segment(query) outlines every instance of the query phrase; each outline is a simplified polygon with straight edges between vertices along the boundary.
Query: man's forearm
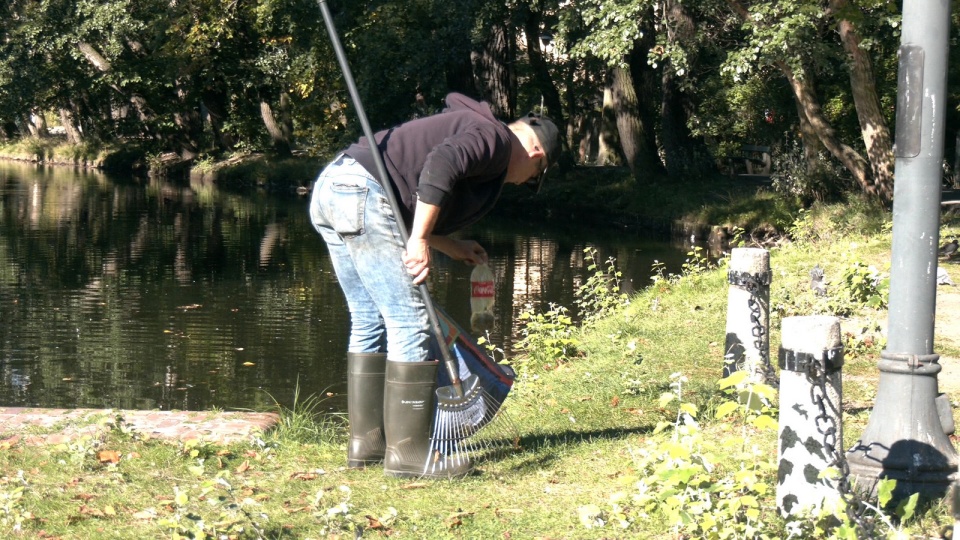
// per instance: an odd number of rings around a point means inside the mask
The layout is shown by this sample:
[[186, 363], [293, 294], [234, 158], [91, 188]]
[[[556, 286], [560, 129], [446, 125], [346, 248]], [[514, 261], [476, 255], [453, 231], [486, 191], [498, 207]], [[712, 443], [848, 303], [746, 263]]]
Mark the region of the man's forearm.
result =
[[440, 212], [441, 207], [423, 202], [418, 199], [416, 206], [413, 223], [411, 228], [410, 235], [410, 239], [420, 239], [430, 241], [431, 236]]

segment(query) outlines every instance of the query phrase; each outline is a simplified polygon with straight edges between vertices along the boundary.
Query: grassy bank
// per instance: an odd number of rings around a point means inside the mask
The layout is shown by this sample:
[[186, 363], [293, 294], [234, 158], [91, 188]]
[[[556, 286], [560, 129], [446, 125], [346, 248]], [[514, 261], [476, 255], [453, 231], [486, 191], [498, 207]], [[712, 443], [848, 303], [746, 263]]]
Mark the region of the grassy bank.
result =
[[[477, 462], [477, 473], [457, 482], [385, 479], [380, 468], [345, 469], [346, 434], [341, 417], [317, 414], [323, 403], [312, 397], [283, 412], [284, 424], [262, 440], [238, 445], [178, 444], [143, 439], [115, 418], [108, 436], [51, 447], [26, 447], [19, 443], [0, 445], [0, 532], [5, 537], [72, 538], [240, 537], [245, 538], [587, 538], [701, 538], [717, 532], [738, 538], [823, 537], [814, 520], [788, 526], [776, 515], [776, 399], [769, 387], [752, 388], [763, 404], [752, 410], [738, 405], [736, 384], [721, 388], [727, 290], [725, 268], [710, 268], [693, 252], [681, 275], [659, 275], [649, 287], [627, 300], [603, 286], [580, 298], [596, 315], [577, 328], [567, 323], [562, 309], [529, 315], [526, 356], [511, 359], [520, 375], [505, 410], [516, 425], [492, 424], [493, 432], [504, 436], [504, 451]], [[779, 344], [779, 324], [785, 316], [829, 312], [845, 313], [845, 440], [849, 446], [863, 430], [876, 389], [876, 363], [883, 344], [883, 279], [866, 289], [856, 276], [886, 275], [890, 252], [889, 221], [882, 215], [848, 203], [804, 213], [792, 226], [793, 240], [771, 250], [771, 348]], [[951, 519], [946, 505], [935, 503], [892, 528], [901, 532], [936, 538]], [[827, 297], [810, 291], [808, 272], [816, 263], [825, 269], [830, 287]], [[602, 267], [586, 284], [604, 285]], [[960, 222], [953, 221], [944, 233], [960, 234]], [[960, 281], [960, 274], [951, 266], [953, 281]]]
[[33, 139], [27, 138], [14, 141], [0, 141], [0, 158], [53, 165], [95, 169], [121, 174], [157, 174], [161, 176], [186, 178], [196, 176], [211, 179], [220, 187], [236, 191], [247, 191], [257, 189], [290, 194], [301, 192], [311, 184], [322, 164], [321, 160], [307, 156], [276, 158], [261, 153], [237, 153], [218, 160], [205, 158], [189, 163], [182, 162], [175, 153], [155, 153], [130, 142], [115, 143], [91, 142], [77, 145], [69, 144], [58, 138]]

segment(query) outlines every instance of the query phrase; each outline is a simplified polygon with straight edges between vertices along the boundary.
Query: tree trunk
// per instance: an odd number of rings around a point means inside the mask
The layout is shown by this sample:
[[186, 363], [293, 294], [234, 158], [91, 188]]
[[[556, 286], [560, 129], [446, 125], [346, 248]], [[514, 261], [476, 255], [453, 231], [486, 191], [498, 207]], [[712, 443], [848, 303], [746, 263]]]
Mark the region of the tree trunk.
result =
[[272, 140], [274, 150], [278, 156], [285, 157], [291, 155], [291, 149], [289, 140], [285, 138], [284, 134], [277, 121], [269, 102], [261, 97], [260, 106], [261, 117], [268, 132]]
[[801, 138], [804, 163], [807, 177], [814, 177], [820, 174], [822, 168], [822, 164], [819, 157], [821, 152], [825, 149], [816, 132], [813, 128], [798, 100], [794, 100], [797, 110], [799, 121], [799, 127]]
[[[891, 135], [881, 111], [871, 60], [868, 55], [860, 46], [860, 37], [852, 22], [847, 19], [842, 19], [837, 22], [841, 41], [848, 56], [851, 87], [862, 136], [870, 166], [872, 184], [871, 188], [884, 202], [891, 202], [893, 197], [894, 157]], [[838, 14], [843, 14], [852, 9], [858, 9], [846, 0], [830, 0], [830, 8]]]
[[233, 151], [233, 140], [231, 136], [223, 130], [224, 122], [228, 115], [226, 104], [227, 98], [226, 94], [219, 85], [213, 85], [217, 88], [207, 88], [202, 91], [201, 98], [201, 102], [206, 111], [203, 120], [209, 124], [214, 140], [214, 146], [216, 151]]
[[35, 136], [41, 138], [46, 138], [50, 136], [45, 118], [41, 110], [36, 110], [31, 113], [31, 119], [32, 123], [35, 127]]
[[481, 99], [490, 103], [494, 113], [499, 117], [512, 119], [516, 117], [516, 77], [514, 67], [516, 54], [512, 27], [503, 22], [495, 22], [490, 26], [489, 31], [479, 49], [471, 52], [471, 60], [476, 91]]
[[37, 138], [40, 136], [36, 124], [35, 126], [31, 117], [32, 115], [28, 113], [20, 114], [20, 120], [22, 124], [27, 130], [30, 137]]
[[[688, 126], [688, 120], [697, 108], [680, 88], [676, 74], [676, 67], [671, 65], [663, 65], [661, 86], [662, 98], [660, 116], [661, 122], [660, 139], [663, 150], [666, 173], [672, 177], [700, 177], [710, 173], [714, 168], [710, 151], [702, 139], [693, 139]], [[695, 38], [695, 23], [679, 0], [667, 0], [665, 6], [665, 15], [668, 41], [682, 47]], [[696, 47], [685, 47], [689, 50], [687, 60], [692, 72], [695, 68], [697, 63]]]
[[576, 123], [575, 140], [578, 141], [578, 151], [577, 160], [581, 163], [586, 163], [595, 162], [597, 157], [597, 150], [599, 135], [599, 131], [600, 119], [591, 111], [585, 111], [577, 116]]
[[633, 83], [633, 79], [628, 68], [620, 67], [613, 67], [611, 81], [612, 103], [622, 150], [627, 164], [635, 181], [639, 182], [643, 180], [643, 170], [641, 169], [644, 126], [639, 117], [639, 105]]
[[79, 131], [76, 126], [73, 119], [73, 115], [71, 111], [64, 107], [59, 108], [60, 121], [65, 130], [68, 144], [79, 144], [83, 141]]
[[288, 142], [288, 146], [292, 148], [294, 141], [294, 128], [292, 116], [292, 107], [289, 94], [286, 92], [281, 92], [279, 104], [280, 112], [280, 126], [284, 139]]
[[629, 68], [613, 67], [611, 73], [612, 104], [616, 115], [616, 124], [624, 157], [636, 182], [647, 181], [650, 177], [663, 173], [663, 166], [660, 161], [651, 127], [652, 123], [646, 120], [638, 98], [633, 74]]
[[[813, 89], [812, 73], [805, 73], [803, 78], [798, 78], [786, 62], [780, 60], [776, 64], [788, 81], [794, 94], [798, 107], [809, 122], [810, 128], [817, 136], [824, 146], [851, 174], [864, 193], [889, 201], [886, 196], [870, 178], [868, 172], [869, 164], [856, 150], [841, 142], [836, 133], [823, 114], [821, 107]], [[748, 10], [736, 0], [727, 0], [727, 3], [742, 20], [749, 22], [752, 18]]]
[[801, 79], [795, 76], [791, 68], [783, 62], [779, 62], [778, 66], [784, 74], [793, 90], [796, 101], [809, 122], [812, 130], [830, 153], [844, 165], [864, 192], [869, 195], [880, 196], [872, 182], [868, 178], [868, 165], [865, 159], [857, 153], [854, 149], [840, 141], [833, 128], [826, 119], [813, 89], [812, 76], [809, 72]]
[[539, 90], [546, 110], [540, 113], [553, 119], [562, 134], [566, 134], [564, 113], [561, 102], [559, 92], [550, 75], [550, 70], [543, 53], [540, 42], [541, 28], [541, 17], [539, 12], [528, 11], [524, 30], [527, 37], [527, 53], [529, 63], [534, 75], [533, 90]]
[[616, 121], [616, 115], [612, 88], [608, 85], [604, 88], [603, 101], [598, 140], [598, 153], [596, 162], [598, 166], [619, 165], [621, 162], [620, 155], [618, 151], [620, 147]]
[[[135, 92], [129, 94], [120, 87], [114, 83], [108, 84], [114, 91], [132, 104], [137, 112], [146, 133], [153, 137], [153, 132], [151, 125], [154, 118], [153, 113], [144, 97]], [[97, 69], [104, 73], [109, 73], [112, 69], [111, 63], [98, 52], [94, 47], [89, 44], [81, 41], [77, 46], [86, 59]]]
[[191, 161], [199, 155], [201, 150], [202, 126], [202, 121], [199, 114], [198, 105], [194, 105], [194, 101], [200, 101], [195, 99], [194, 94], [190, 89], [189, 81], [179, 80], [176, 87], [178, 105], [177, 110], [174, 114], [174, 122], [179, 128], [173, 137], [173, 141], [179, 151], [180, 157], [185, 161]]

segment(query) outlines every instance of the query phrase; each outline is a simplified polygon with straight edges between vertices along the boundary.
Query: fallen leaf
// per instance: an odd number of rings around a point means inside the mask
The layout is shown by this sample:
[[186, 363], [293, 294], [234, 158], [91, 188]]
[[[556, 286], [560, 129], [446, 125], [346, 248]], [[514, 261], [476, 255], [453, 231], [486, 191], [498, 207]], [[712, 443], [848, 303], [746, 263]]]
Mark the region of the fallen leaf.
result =
[[84, 505], [81, 505], [79, 509], [80, 514], [85, 516], [89, 516], [97, 518], [105, 517], [105, 513], [101, 510], [96, 508]]
[[427, 487], [432, 484], [430, 484], [421, 482], [412, 482], [414, 483], [410, 483], [403, 486], [403, 489], [418, 489]]
[[245, 460], [243, 463], [236, 468], [236, 472], [238, 473], [242, 473], [250, 469], [250, 465], [248, 460]]
[[302, 480], [308, 481], [317, 479], [319, 476], [318, 474], [309, 472], [295, 472], [290, 477], [291, 479]]
[[367, 528], [373, 530], [384, 530], [386, 529], [380, 521], [376, 518], [369, 515], [365, 515], [366, 519], [368, 520], [368, 524]]
[[448, 524], [449, 528], [455, 528], [459, 527], [463, 525], [463, 518], [471, 516], [474, 514], [471, 512], [458, 512], [448, 516], [445, 520]]
[[620, 403], [620, 399], [619, 396], [614, 396], [611, 400], [610, 405], [612, 407], [618, 407]]
[[285, 508], [285, 511], [289, 514], [302, 512], [311, 510], [311, 506], [304, 506], [300, 507], [290, 508]]
[[118, 514], [117, 513], [114, 507], [110, 505], [108, 505], [103, 508], [104, 513], [108, 516], [115, 516]]
[[0, 450], [8, 450], [20, 440], [21, 436], [19, 435], [14, 435], [0, 442]]
[[80, 500], [86, 502], [96, 497], [96, 495], [85, 493], [81, 493], [74, 496], [73, 499], [78, 500]]
[[121, 454], [115, 451], [109, 450], [105, 450], [98, 452], [97, 457], [100, 463], [111, 463], [115, 464], [119, 462], [121, 458]]
[[127, 459], [136, 459], [141, 457], [141, 455], [137, 452], [135, 451], [128, 454], [127, 455]]

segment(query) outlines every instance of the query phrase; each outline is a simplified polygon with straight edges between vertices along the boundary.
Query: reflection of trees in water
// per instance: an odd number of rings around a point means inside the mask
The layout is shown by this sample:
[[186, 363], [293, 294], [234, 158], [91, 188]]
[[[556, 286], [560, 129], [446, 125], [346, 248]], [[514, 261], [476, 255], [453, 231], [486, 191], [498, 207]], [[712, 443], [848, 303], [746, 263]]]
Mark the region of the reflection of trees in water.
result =
[[[105, 181], [97, 175], [34, 174], [31, 167], [0, 165], [0, 388], [0, 405], [91, 406], [134, 408], [205, 408], [211, 406], [265, 406], [288, 399], [298, 379], [306, 395], [327, 386], [319, 375], [337, 377], [330, 334], [346, 333], [346, 314], [339, 291], [320, 243], [311, 235], [299, 235], [289, 242], [286, 232], [291, 219], [300, 231], [307, 228], [303, 205], [202, 191], [157, 181], [146, 184]], [[174, 374], [179, 384], [170, 384]]]
[[[272, 407], [274, 399], [289, 406], [298, 383], [302, 396], [342, 390], [349, 317], [322, 241], [309, 224], [306, 201], [235, 195], [200, 186], [183, 186], [160, 181], [114, 181], [94, 174], [33, 173], [31, 167], [0, 165], [0, 371], [0, 405], [84, 406], [147, 409], [157, 408]], [[664, 243], [645, 245], [633, 239], [594, 238], [591, 234], [566, 235], [515, 224], [499, 227], [496, 219], [489, 217], [475, 235], [465, 230], [464, 237], [478, 239], [488, 251], [496, 279], [495, 323], [490, 340], [510, 354], [520, 333], [519, 314], [529, 306], [542, 312], [552, 302], [575, 310], [573, 291], [588, 277], [583, 258], [584, 246], [596, 246], [599, 262], [615, 255], [626, 280], [647, 284], [652, 258], [664, 259]], [[470, 322], [470, 266], [439, 257], [429, 285], [436, 301], [465, 328]], [[168, 367], [179, 383], [168, 384]]]

